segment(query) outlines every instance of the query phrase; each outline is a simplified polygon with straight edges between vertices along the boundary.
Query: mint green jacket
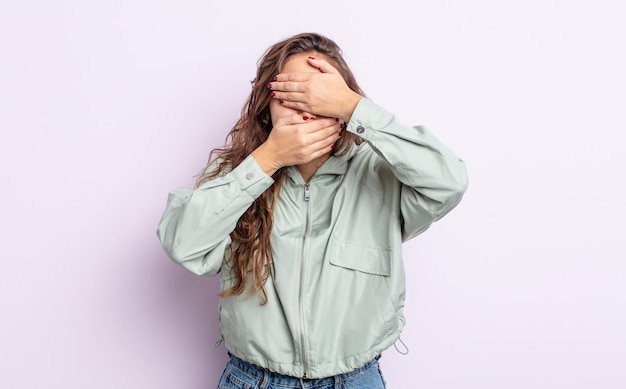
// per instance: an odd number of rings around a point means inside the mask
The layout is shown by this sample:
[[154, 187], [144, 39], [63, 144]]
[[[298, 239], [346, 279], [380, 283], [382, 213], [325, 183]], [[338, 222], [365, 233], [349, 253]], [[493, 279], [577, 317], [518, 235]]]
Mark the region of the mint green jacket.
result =
[[[289, 167], [274, 213], [274, 222], [271, 238], [273, 258], [271, 275], [266, 284], [268, 303], [262, 306], [257, 297], [245, 295], [220, 299], [219, 315], [221, 335], [229, 351], [241, 359], [279, 373], [297, 377], [318, 378], [348, 372], [363, 365], [394, 343], [399, 337], [404, 324], [405, 277], [401, 244], [419, 234], [457, 205], [468, 185], [464, 162], [422, 127], [410, 127], [398, 123], [393, 115], [364, 97], [359, 103], [346, 129], [365, 140], [342, 157], [330, 157], [306, 184], [295, 167]], [[164, 249], [173, 260], [194, 273], [201, 275], [220, 274], [222, 291], [232, 285], [233, 275], [224, 260], [237, 221], [254, 200], [272, 185], [273, 181], [250, 156], [229, 173], [209, 181], [194, 190], [180, 189], [171, 192], [157, 232]]]

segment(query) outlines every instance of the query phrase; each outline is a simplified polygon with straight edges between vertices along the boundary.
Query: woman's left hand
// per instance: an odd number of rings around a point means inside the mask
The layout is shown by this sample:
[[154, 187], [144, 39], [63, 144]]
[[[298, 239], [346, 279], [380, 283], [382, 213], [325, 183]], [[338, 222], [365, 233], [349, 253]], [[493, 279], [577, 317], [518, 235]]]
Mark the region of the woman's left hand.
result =
[[338, 118], [344, 122], [349, 122], [353, 112], [361, 98], [359, 94], [350, 89], [339, 72], [326, 60], [309, 57], [308, 63], [321, 72], [309, 72], [287, 73], [278, 74], [268, 86], [273, 92], [273, 98], [282, 101], [282, 105], [297, 110], [331, 118]]

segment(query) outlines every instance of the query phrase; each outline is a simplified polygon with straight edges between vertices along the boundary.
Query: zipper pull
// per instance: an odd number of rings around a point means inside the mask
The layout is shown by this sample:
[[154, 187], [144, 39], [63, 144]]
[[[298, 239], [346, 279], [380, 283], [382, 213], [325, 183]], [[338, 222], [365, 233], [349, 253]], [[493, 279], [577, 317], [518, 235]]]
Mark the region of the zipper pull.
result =
[[304, 186], [304, 199], [305, 201], [309, 201], [310, 199], [310, 187], [308, 183], [307, 182]]

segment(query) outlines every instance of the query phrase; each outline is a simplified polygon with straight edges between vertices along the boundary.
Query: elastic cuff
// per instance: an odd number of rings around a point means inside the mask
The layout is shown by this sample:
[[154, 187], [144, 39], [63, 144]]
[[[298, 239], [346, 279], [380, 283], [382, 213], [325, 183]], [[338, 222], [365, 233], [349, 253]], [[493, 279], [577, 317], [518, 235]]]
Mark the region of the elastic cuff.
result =
[[393, 115], [367, 98], [362, 98], [357, 105], [347, 126], [347, 131], [355, 134], [365, 140], [370, 141], [375, 137], [376, 130], [393, 120]]
[[244, 190], [254, 197], [258, 196], [262, 193], [274, 183], [273, 179], [263, 171], [254, 158], [250, 155], [236, 168], [231, 172], [240, 185], [242, 190]]

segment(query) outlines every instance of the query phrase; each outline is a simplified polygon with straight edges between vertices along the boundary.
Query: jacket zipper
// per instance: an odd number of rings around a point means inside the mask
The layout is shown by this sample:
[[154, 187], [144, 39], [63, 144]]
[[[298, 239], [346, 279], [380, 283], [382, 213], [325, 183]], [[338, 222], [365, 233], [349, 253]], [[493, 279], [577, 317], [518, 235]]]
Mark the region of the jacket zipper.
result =
[[300, 283], [299, 296], [300, 329], [301, 353], [302, 353], [303, 369], [304, 370], [302, 378], [306, 378], [306, 374], [308, 369], [305, 346], [304, 322], [303, 301], [303, 297], [304, 289], [303, 285], [305, 277], [304, 278], [305, 264], [305, 249], [309, 227], [309, 213], [310, 187], [308, 183], [305, 183], [304, 188], [304, 197], [306, 214], [305, 219], [305, 229], [302, 241], [301, 258]]

